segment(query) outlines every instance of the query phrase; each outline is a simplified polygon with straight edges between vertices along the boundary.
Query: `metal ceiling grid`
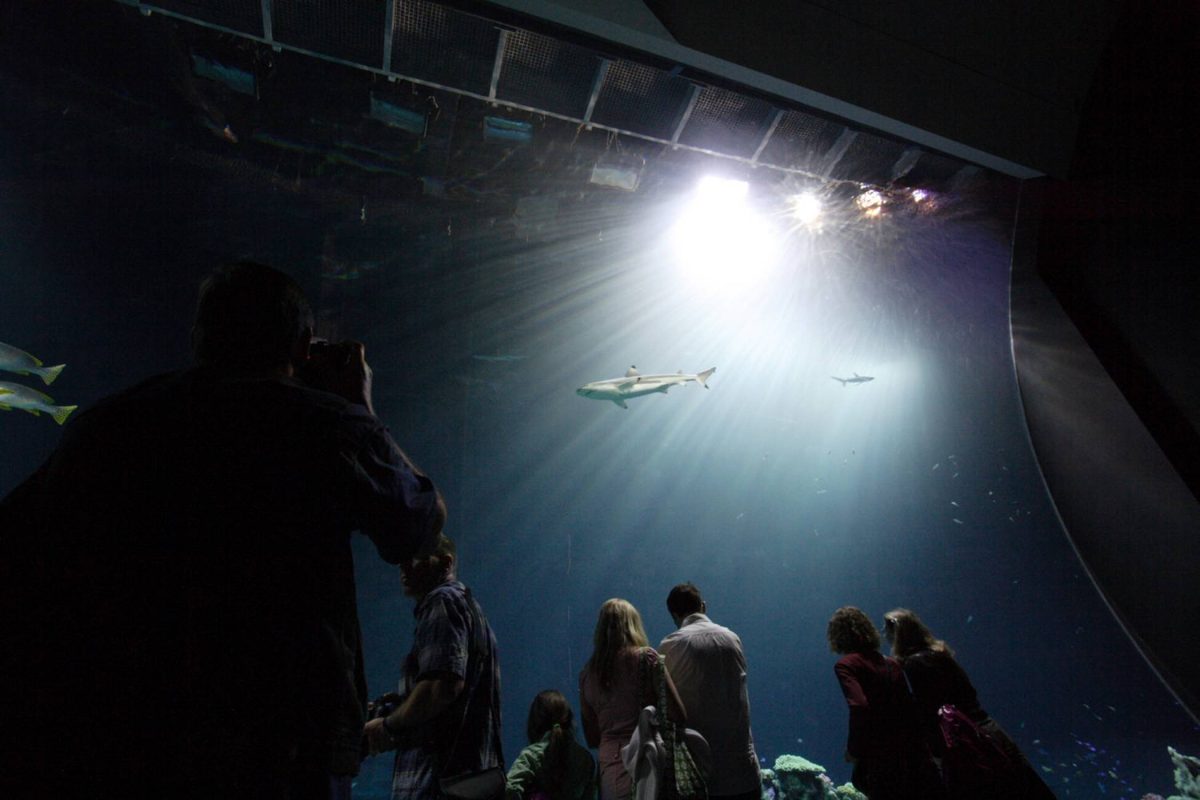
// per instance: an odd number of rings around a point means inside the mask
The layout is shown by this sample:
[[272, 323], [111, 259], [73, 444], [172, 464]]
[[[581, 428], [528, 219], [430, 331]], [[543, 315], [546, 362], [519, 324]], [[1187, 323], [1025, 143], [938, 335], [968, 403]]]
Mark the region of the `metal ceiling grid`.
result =
[[679, 143], [702, 149], [728, 153], [745, 158], [753, 157], [772, 120], [774, 109], [770, 104], [758, 98], [739, 94], [717, 87], [709, 86], [701, 89], [694, 108], [678, 138]]
[[385, 23], [387, 4], [372, 0], [308, 0], [304, 2], [280, 2], [272, 4], [272, 28], [275, 41], [345, 61], [379, 68], [382, 64]]
[[908, 173], [904, 177], [906, 183], [914, 186], [929, 185], [942, 185], [951, 180], [965, 166], [963, 162], [934, 152], [923, 151], [920, 158]]
[[154, 6], [178, 15], [248, 34], [259, 38], [264, 37], [262, 0], [155, 0]]
[[584, 117], [597, 73], [602, 61], [593, 51], [529, 31], [517, 30], [508, 33], [496, 94], [497, 99], [542, 108], [553, 113], [580, 119]]
[[150, 13], [155, 10], [208, 27], [250, 37], [265, 44], [481, 100], [720, 157], [825, 180], [862, 183], [927, 174], [955, 174], [963, 163], [943, 155], [935, 161], [917, 149], [794, 109], [780, 109], [767, 100], [679, 77], [678, 70], [668, 71], [628, 60], [611, 60], [589, 48], [420, 0], [115, 0]]
[[859, 132], [848, 152], [829, 167], [829, 177], [835, 180], [854, 181], [868, 183], [886, 184], [890, 182], [892, 168], [902, 156], [909, 145], [870, 134]]
[[787, 169], [798, 169], [815, 171], [816, 158], [828, 152], [843, 131], [843, 125], [825, 119], [793, 110], [785, 112], [759, 157], [759, 162]]
[[484, 96], [488, 95], [500, 32], [495, 23], [423, 0], [405, 0], [397, 3], [392, 33], [391, 72]]
[[594, 108], [592, 121], [603, 126], [663, 140], [670, 140], [691, 96], [692, 84], [686, 80], [658, 69], [633, 62], [621, 60], [610, 64]]

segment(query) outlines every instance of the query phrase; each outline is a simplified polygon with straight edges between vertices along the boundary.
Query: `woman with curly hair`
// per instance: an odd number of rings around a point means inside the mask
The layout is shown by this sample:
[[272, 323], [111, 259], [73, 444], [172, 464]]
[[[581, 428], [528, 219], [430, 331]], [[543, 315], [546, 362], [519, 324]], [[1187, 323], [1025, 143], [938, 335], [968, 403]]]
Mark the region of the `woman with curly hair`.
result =
[[909, 681], [916, 704], [918, 719], [934, 756], [942, 760], [946, 754], [946, 743], [939, 726], [939, 709], [948, 705], [953, 706], [970, 720], [978, 731], [1007, 757], [1008, 765], [986, 771], [943, 761], [943, 772], [952, 800], [990, 800], [1030, 798], [1053, 800], [1054, 795], [1025, 758], [1016, 744], [980, 705], [976, 691], [967, 674], [956, 660], [953, 650], [943, 640], [937, 639], [915, 613], [907, 609], [897, 607], [884, 616], [884, 633], [892, 648], [892, 653], [901, 663]]
[[[659, 679], [656, 667], [659, 656], [649, 645], [640, 614], [627, 600], [612, 598], [601, 606], [594, 634], [594, 651], [580, 675], [580, 701], [582, 725], [588, 745], [598, 749], [600, 769], [600, 800], [628, 800], [632, 794], [632, 783], [619, 751], [630, 739], [643, 706], [658, 704]], [[664, 669], [669, 719], [684, 724], [686, 716], [673, 683]]]
[[596, 800], [595, 762], [590, 753], [576, 741], [574, 730], [574, 716], [570, 705], [561, 692], [546, 689], [536, 696], [530, 708], [527, 723], [528, 746], [522, 750], [507, 775], [506, 800]]
[[920, 730], [914, 705], [900, 663], [879, 653], [880, 635], [870, 620], [858, 607], [846, 606], [836, 610], [828, 623], [827, 636], [832, 651], [841, 655], [834, 669], [849, 708], [849, 731], [845, 758], [853, 764], [852, 783], [873, 800], [938, 800], [944, 796], [939, 775]]

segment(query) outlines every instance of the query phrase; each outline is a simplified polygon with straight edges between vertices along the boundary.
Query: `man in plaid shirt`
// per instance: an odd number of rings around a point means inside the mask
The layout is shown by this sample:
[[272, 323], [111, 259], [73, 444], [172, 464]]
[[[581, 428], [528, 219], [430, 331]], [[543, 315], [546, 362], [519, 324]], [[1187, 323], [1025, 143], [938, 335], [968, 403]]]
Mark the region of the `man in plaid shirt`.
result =
[[364, 730], [371, 754], [396, 749], [392, 791], [392, 800], [436, 800], [442, 796], [439, 780], [504, 765], [500, 739], [500, 672], [494, 635], [471, 591], [455, 578], [456, 553], [453, 541], [441, 534], [430, 555], [413, 558], [400, 564], [405, 594], [416, 600], [416, 627], [411, 651], [405, 659], [399, 704], [390, 714], [370, 720]]

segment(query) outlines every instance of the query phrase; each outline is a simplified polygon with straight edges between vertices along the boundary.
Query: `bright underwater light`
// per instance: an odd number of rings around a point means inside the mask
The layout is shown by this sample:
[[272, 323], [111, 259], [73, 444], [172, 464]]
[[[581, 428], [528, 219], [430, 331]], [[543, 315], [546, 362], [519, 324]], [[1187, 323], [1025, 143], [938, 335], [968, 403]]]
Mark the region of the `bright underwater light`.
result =
[[879, 191], [872, 189], [868, 189], [857, 196], [855, 201], [861, 210], [868, 211], [873, 208], [877, 208], [883, 204], [883, 196]]
[[706, 177], [699, 184], [694, 195], [669, 233], [671, 244], [682, 272], [699, 287], [709, 291], [735, 290], [755, 284], [772, 269], [778, 256], [780, 243], [775, 232], [765, 219], [752, 208], [748, 201], [749, 185], [744, 181]]
[[810, 191], [805, 193], [793, 196], [790, 201], [792, 214], [797, 220], [806, 225], [812, 225], [821, 217], [822, 207], [820, 200]]
[[880, 216], [882, 212], [882, 208], [885, 201], [884, 196], [878, 191], [874, 189], [867, 189], [858, 195], [855, 199], [855, 203], [865, 216], [869, 218], [876, 218]]

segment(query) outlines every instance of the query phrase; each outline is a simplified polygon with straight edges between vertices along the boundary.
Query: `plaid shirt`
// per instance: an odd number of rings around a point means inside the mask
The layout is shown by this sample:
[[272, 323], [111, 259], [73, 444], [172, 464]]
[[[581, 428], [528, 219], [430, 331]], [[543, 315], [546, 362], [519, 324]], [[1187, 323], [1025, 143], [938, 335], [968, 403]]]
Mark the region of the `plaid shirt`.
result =
[[500, 674], [495, 637], [476, 601], [462, 583], [449, 580], [426, 595], [415, 607], [416, 627], [412, 648], [404, 663], [401, 693], [406, 696], [421, 678], [452, 675], [464, 680], [466, 687], [450, 708], [426, 725], [403, 737], [396, 752], [392, 786], [392, 800], [436, 800], [441, 797], [438, 779], [504, 765], [500, 740]]

